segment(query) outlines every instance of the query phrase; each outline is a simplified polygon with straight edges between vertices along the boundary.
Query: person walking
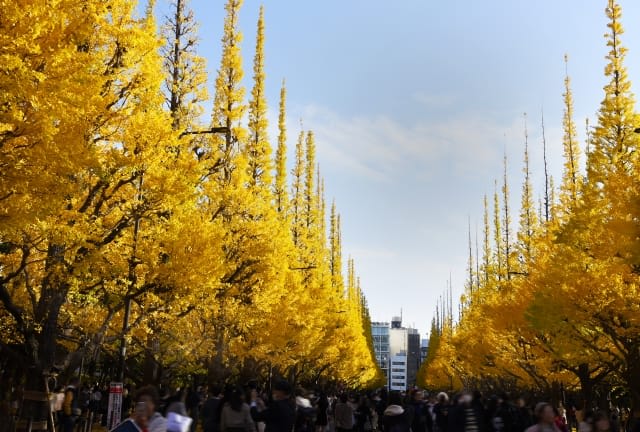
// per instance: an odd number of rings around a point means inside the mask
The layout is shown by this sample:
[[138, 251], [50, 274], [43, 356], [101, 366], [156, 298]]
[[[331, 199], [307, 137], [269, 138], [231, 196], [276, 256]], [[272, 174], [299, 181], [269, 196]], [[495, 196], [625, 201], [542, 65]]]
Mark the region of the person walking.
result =
[[384, 430], [386, 432], [411, 432], [411, 420], [408, 414], [402, 405], [402, 398], [399, 392], [391, 392], [389, 396], [389, 403], [384, 412], [383, 420]]
[[595, 415], [593, 411], [587, 411], [581, 416], [583, 417], [580, 422], [579, 420], [577, 432], [593, 432], [594, 424], [594, 417]]
[[60, 428], [63, 420], [63, 406], [65, 397], [65, 393], [64, 388], [61, 386], [54, 390], [54, 397], [52, 407], [52, 411], [54, 416], [54, 420], [56, 428]]
[[76, 423], [81, 413], [81, 409], [79, 403], [79, 378], [72, 378], [64, 393], [64, 397], [62, 413], [62, 421], [61, 421], [63, 432], [73, 432]]
[[354, 411], [348, 400], [348, 395], [344, 393], [340, 395], [338, 402], [336, 402], [334, 412], [335, 422], [335, 426], [336, 432], [343, 432], [352, 431], [354, 426]]
[[533, 419], [530, 410], [527, 406], [527, 404], [524, 398], [519, 397], [516, 404], [517, 408], [518, 421], [517, 432], [523, 432], [533, 424]]
[[221, 406], [221, 395], [222, 389], [216, 385], [212, 385], [209, 390], [209, 396], [203, 405], [202, 412], [202, 422], [203, 432], [220, 432], [220, 420], [222, 407]]
[[315, 422], [316, 428], [316, 432], [325, 432], [328, 425], [328, 417], [329, 401], [325, 392], [321, 392], [317, 403], [316, 410], [316, 418]]
[[182, 416], [188, 416], [185, 400], [186, 400], [186, 393], [183, 389], [179, 389], [173, 397], [169, 399], [169, 403], [166, 410], [166, 415], [173, 412]]
[[593, 432], [612, 432], [612, 422], [610, 417], [605, 411], [600, 411], [595, 414], [593, 426], [594, 424]]
[[356, 406], [354, 413], [355, 422], [354, 429], [357, 432], [365, 432], [365, 430], [371, 430], [372, 418], [372, 410], [370, 406], [369, 399], [364, 395], [360, 397], [360, 398]]
[[497, 407], [494, 414], [493, 420], [493, 424], [497, 424], [502, 432], [523, 432], [526, 428], [519, 430], [520, 426], [518, 421], [519, 413], [515, 405], [511, 404], [509, 400], [509, 396], [505, 393], [500, 396], [497, 401]]
[[449, 432], [482, 432], [485, 430], [484, 423], [484, 414], [482, 406], [478, 403], [474, 403], [474, 399], [472, 395], [468, 393], [463, 393], [458, 399], [456, 403], [450, 408], [448, 419], [448, 428]]
[[265, 432], [292, 432], [295, 422], [295, 404], [291, 399], [291, 388], [288, 382], [284, 380], [280, 380], [274, 384], [272, 392], [272, 401], [267, 407], [263, 400], [259, 398], [256, 390], [252, 390], [251, 395], [251, 403], [250, 412], [254, 422], [265, 422]]
[[159, 397], [157, 389], [152, 386], [147, 386], [139, 389], [136, 393], [134, 398], [135, 406], [132, 419], [143, 432], [167, 432], [167, 421], [156, 409], [158, 405]]
[[537, 423], [526, 430], [526, 432], [560, 432], [560, 430], [557, 426], [555, 422], [555, 411], [552, 405], [545, 402], [541, 402], [536, 405], [534, 412]]
[[434, 428], [435, 432], [448, 432], [448, 425], [449, 421], [448, 418], [450, 406], [449, 403], [449, 398], [447, 394], [442, 392], [437, 395], [437, 401], [433, 408], [433, 415], [435, 419], [435, 426]]
[[199, 421], [200, 411], [201, 406], [202, 402], [201, 393], [201, 388], [199, 387], [197, 388], [191, 387], [187, 393], [185, 402], [187, 413], [193, 420], [190, 427], [190, 432], [196, 432], [197, 425]]
[[220, 432], [255, 432], [256, 430], [251, 414], [249, 405], [245, 403], [242, 389], [236, 388], [231, 391], [229, 397], [229, 401], [223, 406], [221, 415]]
[[301, 389], [295, 399], [296, 407], [296, 417], [294, 431], [297, 432], [315, 432], [315, 424], [316, 410], [313, 406], [309, 398], [308, 398]]
[[413, 409], [413, 420], [411, 424], [411, 428], [412, 432], [431, 432], [432, 428], [431, 414], [428, 412], [428, 408], [424, 401], [424, 392], [417, 389], [413, 389], [410, 394], [410, 403]]

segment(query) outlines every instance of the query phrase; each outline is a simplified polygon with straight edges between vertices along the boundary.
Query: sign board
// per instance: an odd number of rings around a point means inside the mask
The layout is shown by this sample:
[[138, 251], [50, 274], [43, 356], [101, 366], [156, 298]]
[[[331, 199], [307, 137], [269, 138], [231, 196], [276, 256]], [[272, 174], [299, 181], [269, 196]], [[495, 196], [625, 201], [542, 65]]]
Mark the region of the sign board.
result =
[[135, 422], [130, 419], [127, 419], [121, 423], [114, 429], [110, 432], [142, 432], [141, 430]]
[[107, 415], [107, 430], [112, 430], [121, 423], [122, 411], [123, 387], [123, 383], [111, 382], [109, 388], [108, 412]]

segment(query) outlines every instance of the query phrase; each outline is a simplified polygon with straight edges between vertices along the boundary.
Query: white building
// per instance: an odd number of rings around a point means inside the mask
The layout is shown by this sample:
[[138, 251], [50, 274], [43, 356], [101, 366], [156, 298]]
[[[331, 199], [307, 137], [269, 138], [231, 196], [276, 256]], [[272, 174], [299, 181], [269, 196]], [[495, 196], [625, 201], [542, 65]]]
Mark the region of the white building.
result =
[[415, 384], [416, 375], [420, 362], [420, 350], [419, 335], [416, 329], [402, 327], [402, 321], [400, 317], [393, 317], [391, 324], [379, 322], [372, 323], [372, 330], [374, 341], [374, 349], [378, 361], [386, 377], [389, 390], [394, 391], [404, 391]]
[[407, 358], [406, 354], [402, 355], [394, 355], [390, 357], [389, 390], [394, 391], [405, 391], [407, 388]]
[[403, 353], [406, 357], [408, 340], [407, 335], [407, 329], [403, 328], [401, 324], [401, 318], [397, 317], [393, 317], [391, 324], [391, 327], [389, 331], [389, 350], [392, 355], [397, 355]]

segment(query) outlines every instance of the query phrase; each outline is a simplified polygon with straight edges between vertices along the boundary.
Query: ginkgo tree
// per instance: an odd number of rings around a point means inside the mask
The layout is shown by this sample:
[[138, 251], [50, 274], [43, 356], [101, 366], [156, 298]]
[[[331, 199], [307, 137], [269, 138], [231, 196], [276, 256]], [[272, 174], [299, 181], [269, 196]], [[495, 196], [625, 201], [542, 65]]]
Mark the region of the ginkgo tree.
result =
[[150, 383], [164, 378], [157, 373], [136, 375], [140, 357], [163, 366], [165, 380], [193, 374], [208, 374], [210, 379], [238, 379], [244, 373], [260, 380], [275, 372], [303, 381], [341, 381], [359, 388], [378, 384], [381, 375], [372, 353], [369, 314], [352, 264], [348, 287], [343, 286], [338, 223], [327, 223], [324, 188], [315, 157], [316, 140], [312, 131], [301, 131], [291, 178], [287, 174], [286, 89], [282, 87], [276, 152], [268, 135], [265, 57], [266, 24], [264, 10], [260, 10], [253, 66], [253, 84], [248, 96], [244, 88], [239, 19], [242, 0], [227, 0], [220, 55], [209, 121], [203, 120], [207, 98], [207, 75], [203, 58], [198, 55], [197, 22], [186, 0], [175, 0], [166, 23], [157, 28], [152, 0], [142, 15], [136, 4], [120, 0], [73, 2], [63, 0], [52, 5], [1, 1], [0, 52], [0, 302], [1, 350], [17, 360], [13, 375], [33, 389], [42, 388], [45, 374], [55, 365], [74, 373], [81, 358], [121, 359], [111, 373]]
[[[518, 388], [549, 392], [557, 382], [581, 391], [585, 406], [591, 408], [596, 388], [621, 386], [628, 396], [636, 413], [640, 412], [640, 328], [638, 320], [640, 310], [638, 221], [640, 213], [637, 177], [639, 172], [637, 127], [640, 123], [625, 63], [626, 48], [622, 44], [621, 8], [616, 0], [607, 0], [605, 12], [608, 19], [606, 41], [608, 52], [604, 73], [607, 81], [595, 126], [587, 131], [586, 167], [582, 170], [569, 75], [565, 75], [563, 130], [564, 174], [557, 195], [549, 175], [545, 180], [545, 211], [540, 223], [535, 219], [528, 166], [528, 153], [525, 146], [525, 170], [518, 242], [514, 250], [518, 268], [511, 278], [504, 268], [513, 268], [514, 261], [509, 262], [508, 195], [500, 201], [496, 193], [493, 230], [489, 226], [488, 203], [485, 197], [484, 240], [482, 265], [470, 273], [463, 311], [450, 340], [439, 341], [424, 366], [420, 377], [426, 385], [441, 386], [442, 365], [456, 365], [458, 378], [482, 384], [497, 379], [502, 383], [515, 383]], [[494, 245], [488, 245], [491, 231], [495, 237]]]

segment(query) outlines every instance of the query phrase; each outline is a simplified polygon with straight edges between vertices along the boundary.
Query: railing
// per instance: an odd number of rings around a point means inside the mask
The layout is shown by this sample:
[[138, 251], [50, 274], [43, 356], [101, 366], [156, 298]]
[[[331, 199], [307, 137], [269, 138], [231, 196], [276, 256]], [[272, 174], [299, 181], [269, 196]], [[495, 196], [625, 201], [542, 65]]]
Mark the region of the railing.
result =
[[12, 430], [19, 431], [29, 432], [36, 431], [50, 431], [55, 432], [55, 426], [53, 422], [50, 397], [47, 392], [29, 391], [24, 391], [22, 403], [19, 410], [18, 418]]

